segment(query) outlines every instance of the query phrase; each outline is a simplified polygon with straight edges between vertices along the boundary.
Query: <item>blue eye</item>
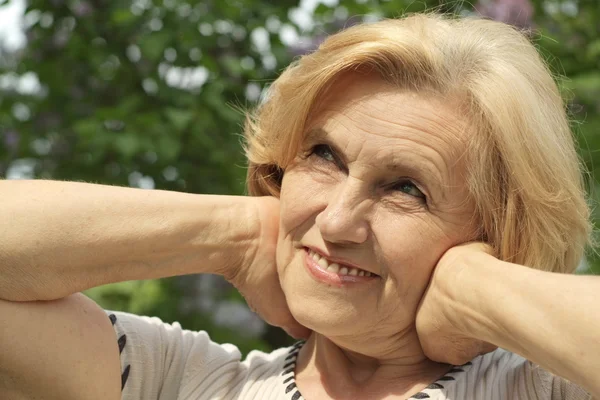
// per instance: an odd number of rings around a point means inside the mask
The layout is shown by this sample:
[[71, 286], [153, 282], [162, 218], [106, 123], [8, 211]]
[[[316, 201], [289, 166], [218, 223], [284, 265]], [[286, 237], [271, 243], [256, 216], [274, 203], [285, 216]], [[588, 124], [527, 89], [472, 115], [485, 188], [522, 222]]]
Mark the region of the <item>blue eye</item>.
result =
[[336, 162], [336, 158], [330, 146], [322, 144], [319, 144], [314, 146], [311, 152], [311, 154], [330, 162]]
[[418, 187], [414, 183], [409, 180], [403, 180], [398, 182], [391, 186], [391, 190], [396, 190], [421, 199], [425, 199], [426, 197]]

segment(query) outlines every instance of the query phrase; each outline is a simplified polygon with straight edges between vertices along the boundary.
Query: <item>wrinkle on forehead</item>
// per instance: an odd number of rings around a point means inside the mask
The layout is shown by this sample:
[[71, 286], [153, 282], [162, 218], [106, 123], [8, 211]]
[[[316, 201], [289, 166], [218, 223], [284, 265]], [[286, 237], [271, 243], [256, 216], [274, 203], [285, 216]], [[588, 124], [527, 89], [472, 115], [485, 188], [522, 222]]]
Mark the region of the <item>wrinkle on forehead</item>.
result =
[[[430, 160], [427, 159], [420, 149], [416, 149], [410, 145], [410, 141], [403, 143], [399, 142], [398, 138], [390, 137], [389, 143], [386, 143], [385, 138], [371, 149], [364, 143], [368, 141], [368, 137], [364, 142], [360, 138], [353, 137], [352, 134], [348, 135], [344, 135], [340, 134], [339, 130], [331, 127], [331, 119], [321, 127], [312, 129], [307, 136], [307, 143], [328, 142], [341, 150], [345, 159], [349, 154], [351, 158], [346, 160], [350, 165], [358, 161], [361, 167], [370, 167], [373, 169], [385, 171], [399, 174], [409, 172], [422, 176], [434, 175], [441, 185], [441, 177], [437, 169], [432, 166]], [[422, 156], [420, 160], [415, 159], [415, 154]], [[374, 154], [362, 155], [369, 152]], [[391, 147], [395, 150], [390, 152]]]
[[380, 128], [376, 130], [370, 129], [367, 133], [378, 136], [394, 138], [403, 133], [415, 133], [413, 140], [423, 144], [428, 144], [432, 140], [437, 141], [446, 146], [447, 150], [463, 152], [465, 147], [469, 126], [465, 118], [458, 114], [458, 102], [428, 94], [424, 95], [391, 88], [389, 84], [383, 82], [373, 88], [370, 94], [363, 94], [349, 101], [346, 96], [352, 97], [357, 89], [351, 89], [345, 92], [345, 96], [336, 96], [331, 98], [329, 102], [325, 102], [313, 119], [323, 121], [334, 115], [339, 114], [343, 115], [356, 126], [360, 126], [361, 120], [372, 118], [376, 120], [379, 126], [371, 128]]
[[465, 155], [470, 127], [466, 119], [459, 112], [458, 102], [428, 93], [424, 94], [405, 91], [379, 79], [361, 76], [361, 80], [340, 80], [330, 90], [320, 103], [321, 108], [316, 111], [310, 121], [307, 139], [313, 142], [319, 140], [329, 139], [351, 157], [357, 160], [362, 157], [362, 165], [401, 171], [406, 171], [409, 167], [422, 176], [435, 179], [434, 184], [441, 186], [445, 195], [447, 191], [464, 191]]
[[[417, 116], [420, 107], [426, 104], [430, 105], [430, 111], [441, 111], [435, 113], [435, 118], [429, 119], [435, 129], [452, 130], [458, 140], [462, 141], [466, 139], [464, 132], [470, 129], [467, 119], [462, 113], [462, 104], [460, 95], [446, 95], [435, 93], [430, 90], [425, 90], [418, 92], [402, 88], [385, 81], [381, 78], [374, 74], [367, 74], [356, 72], [347, 72], [338, 77], [334, 83], [321, 97], [309, 117], [309, 121], [315, 121], [323, 118], [324, 114], [351, 109], [356, 112], [360, 112], [365, 105], [372, 109], [387, 109], [394, 102], [405, 108], [412, 108], [412, 116]], [[424, 115], [421, 112], [418, 118], [410, 122], [411, 115], [406, 115], [410, 125], [419, 130], [419, 123]], [[380, 119], [394, 125], [394, 121], [387, 118], [393, 118], [396, 113], [386, 113]], [[402, 98], [401, 102], [397, 101]]]

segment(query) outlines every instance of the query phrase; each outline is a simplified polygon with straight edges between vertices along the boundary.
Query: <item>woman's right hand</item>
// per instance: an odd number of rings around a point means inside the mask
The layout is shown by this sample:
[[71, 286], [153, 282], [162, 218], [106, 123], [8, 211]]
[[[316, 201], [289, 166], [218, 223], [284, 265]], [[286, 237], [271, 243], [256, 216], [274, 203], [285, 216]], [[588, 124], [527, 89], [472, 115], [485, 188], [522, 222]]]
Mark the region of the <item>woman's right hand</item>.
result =
[[240, 292], [244, 297], [249, 307], [268, 323], [283, 329], [291, 336], [295, 338], [308, 338], [310, 330], [299, 324], [292, 315], [288, 307], [286, 299], [280, 284], [276, 262], [276, 252], [279, 224], [279, 200], [273, 197], [257, 197], [253, 203], [256, 207], [257, 229], [255, 238], [245, 255], [241, 264], [234, 267], [233, 273], [227, 278]]

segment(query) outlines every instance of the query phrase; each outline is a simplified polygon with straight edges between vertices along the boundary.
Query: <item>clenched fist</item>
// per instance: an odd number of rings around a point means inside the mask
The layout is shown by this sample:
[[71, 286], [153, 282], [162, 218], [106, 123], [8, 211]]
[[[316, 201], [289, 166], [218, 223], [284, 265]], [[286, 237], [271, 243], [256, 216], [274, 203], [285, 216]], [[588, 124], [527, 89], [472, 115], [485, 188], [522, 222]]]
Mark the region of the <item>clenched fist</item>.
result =
[[417, 313], [416, 324], [417, 331], [421, 345], [427, 357], [435, 361], [455, 365], [461, 365], [478, 356], [495, 350], [496, 346], [478, 339], [467, 327], [468, 311], [463, 308], [457, 300], [461, 287], [460, 278], [462, 274], [468, 273], [468, 269], [479, 262], [484, 262], [494, 258], [490, 255], [491, 249], [483, 243], [470, 243], [452, 248], [445, 253], [439, 261], [433, 273], [428, 287], [422, 299]]
[[297, 338], [306, 338], [310, 334], [309, 330], [298, 323], [293, 317], [289, 309], [279, 281], [276, 263], [276, 249], [278, 236], [279, 218], [279, 200], [273, 197], [261, 197], [255, 198], [256, 212], [256, 224], [251, 224], [257, 227], [255, 237], [245, 255], [242, 263], [234, 268], [232, 274], [226, 277], [240, 292], [246, 300], [250, 308], [257, 313], [268, 323], [282, 328], [291, 336]]

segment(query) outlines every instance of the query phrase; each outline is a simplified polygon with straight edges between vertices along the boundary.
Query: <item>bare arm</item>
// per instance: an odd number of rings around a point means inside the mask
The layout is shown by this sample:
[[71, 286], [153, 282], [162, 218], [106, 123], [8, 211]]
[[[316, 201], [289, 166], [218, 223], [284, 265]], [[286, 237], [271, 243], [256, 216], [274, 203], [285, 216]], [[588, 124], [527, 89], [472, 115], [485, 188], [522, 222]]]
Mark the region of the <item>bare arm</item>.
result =
[[161, 191], [154, 191], [71, 182], [41, 181], [0, 181], [0, 299], [16, 301], [48, 300], [61, 298], [73, 293], [111, 282], [154, 278], [195, 273], [227, 273], [224, 268], [239, 261], [256, 231], [257, 217], [249, 204], [253, 199], [245, 197], [198, 195]]
[[476, 264], [464, 269], [457, 280], [462, 286], [456, 295], [462, 311], [455, 314], [464, 316], [459, 323], [465, 331], [481, 339], [518, 354], [538, 364], [548, 371], [578, 384], [596, 397], [600, 397], [600, 382], [597, 375], [600, 370], [600, 318], [597, 310], [600, 291], [600, 277], [568, 275], [540, 271], [501, 261], [487, 255], [483, 255]]
[[265, 320], [299, 336], [305, 336], [308, 331], [293, 319], [280, 286], [275, 263], [275, 250], [278, 234], [279, 203], [273, 198], [195, 195], [171, 192], [153, 191], [78, 183], [42, 181], [0, 181], [0, 331], [0, 398], [23, 400], [35, 398], [69, 400], [115, 400], [120, 398], [120, 362], [115, 334], [105, 313], [91, 300], [74, 292], [111, 282], [155, 278], [194, 273], [220, 273], [235, 284]]
[[118, 347], [114, 332], [110, 322], [105, 313], [91, 300], [80, 294], [75, 294], [59, 300], [44, 302], [12, 302], [0, 300], [0, 399], [23, 400], [41, 399], [48, 400], [117, 400], [121, 398], [121, 372]]

